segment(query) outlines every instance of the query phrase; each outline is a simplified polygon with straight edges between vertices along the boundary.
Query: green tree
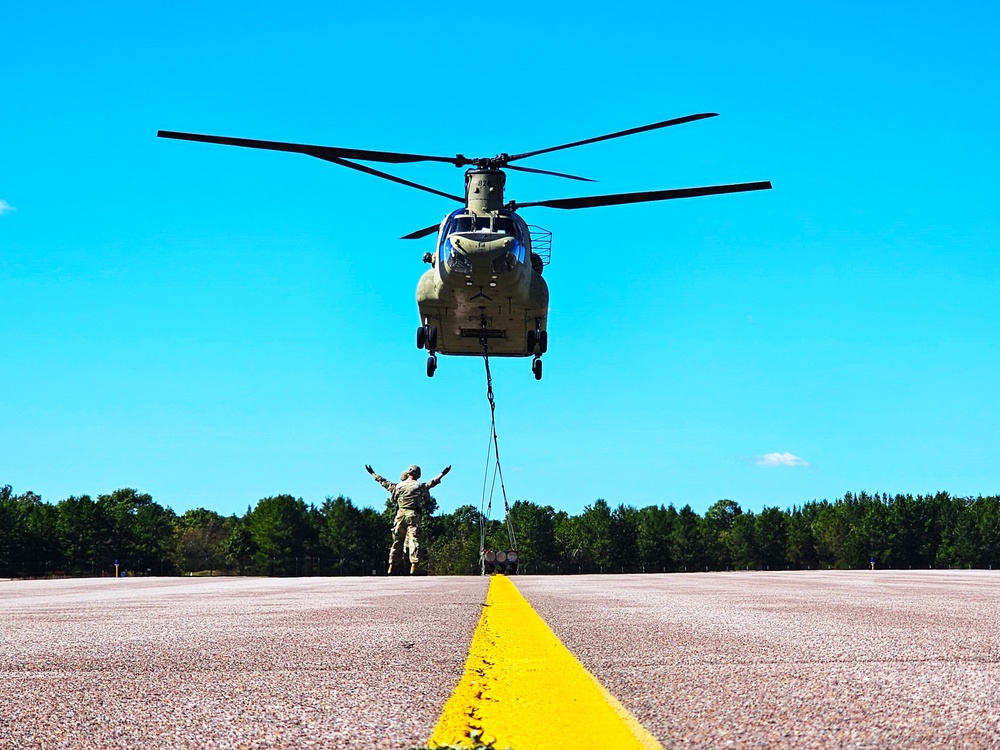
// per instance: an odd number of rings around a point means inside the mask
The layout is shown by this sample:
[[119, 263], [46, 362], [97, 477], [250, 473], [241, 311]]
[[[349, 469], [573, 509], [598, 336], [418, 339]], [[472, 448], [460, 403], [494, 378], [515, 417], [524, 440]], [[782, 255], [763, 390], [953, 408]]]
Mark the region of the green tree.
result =
[[56, 537], [61, 553], [61, 564], [67, 573], [96, 575], [103, 542], [110, 536], [109, 523], [102, 508], [86, 494], [80, 497], [72, 496], [59, 502], [56, 507]]
[[239, 575], [254, 571], [254, 563], [257, 553], [257, 548], [249, 525], [248, 518], [252, 511], [248, 506], [246, 515], [241, 518], [234, 515], [229, 518], [229, 534], [222, 545], [222, 553], [225, 559], [230, 565], [235, 566]]
[[817, 560], [820, 567], [845, 567], [849, 557], [850, 517], [845, 503], [831, 504], [824, 500], [816, 506], [815, 514], [812, 526], [812, 534], [816, 541]]
[[726, 545], [729, 557], [734, 567], [741, 570], [755, 565], [759, 557], [756, 535], [757, 531], [756, 516], [751, 512], [746, 512], [733, 518], [732, 524], [726, 539]]
[[864, 568], [869, 564], [869, 560], [874, 557], [878, 565], [890, 565], [893, 557], [889, 539], [889, 505], [879, 496], [869, 497], [864, 491], [859, 497], [861, 501], [860, 519], [851, 519], [851, 531], [848, 536], [849, 542], [847, 547], [850, 556], [845, 562], [849, 568]]
[[362, 508], [360, 515], [360, 538], [359, 545], [362, 558], [363, 574], [369, 575], [372, 570], [379, 570], [382, 563], [387, 563], [389, 548], [389, 540], [391, 533], [391, 527], [385, 523], [381, 515], [371, 508]]
[[668, 506], [648, 506], [638, 511], [638, 550], [641, 569], [645, 572], [664, 572], [674, 568], [674, 560], [672, 550], [673, 529], [677, 519], [677, 512], [672, 504]]
[[133, 532], [134, 544], [133, 553], [136, 569], [140, 574], [151, 573], [163, 574], [176, 572], [173, 561], [175, 557], [174, 536], [174, 523], [176, 516], [171, 509], [165, 508], [151, 500], [137, 505], [133, 520]]
[[387, 554], [389, 531], [380, 515], [369, 509], [358, 509], [349, 498], [339, 496], [334, 499], [327, 497], [320, 509], [321, 522], [319, 537], [322, 557], [321, 572], [343, 575], [368, 575], [373, 566], [378, 570]]
[[611, 513], [609, 559], [612, 571], [632, 572], [640, 569], [639, 536], [639, 526], [640, 522], [639, 511], [632, 507], [621, 504]]
[[755, 538], [756, 542], [756, 565], [759, 569], [772, 570], [786, 567], [787, 528], [785, 515], [778, 507], [769, 508], [765, 507], [756, 518]]
[[703, 535], [700, 517], [693, 511], [690, 505], [686, 504], [678, 513], [674, 523], [670, 539], [671, 547], [671, 555], [677, 570], [685, 571], [696, 571], [703, 569], [704, 550], [702, 540]]
[[611, 511], [606, 501], [598, 498], [592, 505], [587, 505], [575, 524], [571, 526], [576, 547], [573, 553], [578, 570], [585, 572], [598, 572], [608, 570], [612, 567], [610, 557], [611, 535]]
[[312, 571], [317, 543], [317, 531], [313, 525], [309, 507], [301, 500], [290, 495], [262, 498], [247, 516], [247, 524], [255, 551], [255, 566], [257, 571], [276, 576], [301, 575]]
[[555, 573], [559, 564], [559, 556], [555, 537], [556, 523], [556, 511], [550, 506], [542, 506], [526, 501], [519, 500], [512, 505], [510, 514], [515, 530], [521, 569], [523, 572], [542, 573]]
[[891, 566], [898, 568], [931, 568], [935, 561], [939, 539], [935, 539], [935, 519], [932, 514], [932, 508], [923, 497], [899, 494], [894, 497], [890, 507], [889, 518], [890, 528], [889, 535], [891, 551]]
[[812, 531], [812, 516], [806, 507], [793, 507], [786, 520], [787, 535], [786, 552], [785, 562], [794, 569], [814, 569], [818, 567], [818, 561], [815, 542]]
[[978, 532], [973, 511], [974, 500], [970, 498], [952, 498], [947, 520], [942, 529], [942, 540], [937, 556], [939, 562], [950, 567], [971, 567], [975, 565], [979, 546]]
[[15, 499], [10, 485], [0, 486], [0, 577], [12, 577], [17, 575], [22, 565], [25, 531], [25, 522], [18, 503]]
[[41, 501], [39, 496], [30, 491], [15, 497], [9, 484], [0, 488], [0, 576], [37, 576], [46, 575], [59, 565], [60, 554], [54, 542], [55, 522], [54, 509]]
[[233, 520], [222, 516], [216, 512], [202, 508], [187, 511], [174, 521], [175, 566], [183, 572], [224, 570], [229, 567], [224, 545], [232, 532]]
[[425, 538], [429, 540], [429, 573], [436, 575], [465, 575], [479, 572], [481, 522], [485, 521], [477, 509], [471, 505], [463, 505], [451, 513], [433, 517]]
[[562, 510], [554, 516], [556, 546], [559, 557], [557, 571], [563, 573], [575, 573], [590, 569], [589, 549], [585, 540], [580, 516], [571, 516]]
[[730, 555], [728, 541], [735, 519], [744, 513], [738, 503], [729, 499], [720, 499], [705, 512], [703, 542], [706, 558], [706, 564], [711, 568], [720, 570], [727, 569], [732, 566], [733, 562]]
[[1000, 497], [995, 496], [979, 497], [973, 501], [970, 507], [970, 512], [974, 529], [973, 545], [975, 550], [973, 560], [974, 566], [981, 568], [1000, 568]]
[[106, 495], [99, 495], [97, 501], [99, 512], [106, 522], [103, 527], [105, 534], [98, 548], [98, 566], [104, 571], [114, 571], [114, 560], [119, 560], [121, 570], [134, 571], [142, 567], [143, 559], [146, 563], [170, 555], [169, 545], [172, 535], [172, 513], [155, 504], [149, 494], [139, 493], [134, 488], [123, 488]]

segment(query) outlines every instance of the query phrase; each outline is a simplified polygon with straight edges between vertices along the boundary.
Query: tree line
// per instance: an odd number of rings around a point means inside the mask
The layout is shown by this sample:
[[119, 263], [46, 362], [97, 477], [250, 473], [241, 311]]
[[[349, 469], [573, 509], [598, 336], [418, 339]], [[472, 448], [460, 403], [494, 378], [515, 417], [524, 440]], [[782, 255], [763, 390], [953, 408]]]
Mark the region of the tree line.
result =
[[[515, 501], [510, 513], [523, 573], [671, 572], [739, 569], [772, 570], [868, 567], [871, 557], [880, 568], [1000, 567], [1000, 496], [956, 497], [944, 492], [931, 495], [874, 494], [849, 492], [836, 501], [813, 501], [785, 510], [768, 506], [758, 513], [744, 511], [735, 500], [721, 499], [700, 516], [689, 507], [611, 505], [599, 498], [576, 516], [527, 501]], [[348, 497], [327, 498], [319, 507], [289, 495], [263, 498], [239, 517], [198, 508], [179, 515], [155, 502], [150, 495], [126, 488], [95, 498], [75, 495], [51, 505], [30, 491], [16, 496], [10, 486], [0, 487], [0, 577], [91, 576], [114, 575], [116, 564], [130, 575], [224, 574], [283, 576], [384, 574], [394, 510], [387, 501], [384, 511], [355, 506]], [[481, 528], [491, 549], [509, 549], [508, 531], [502, 521], [484, 518], [473, 505], [464, 505], [448, 514], [425, 508], [423, 527], [428, 572], [439, 575], [479, 573]]]

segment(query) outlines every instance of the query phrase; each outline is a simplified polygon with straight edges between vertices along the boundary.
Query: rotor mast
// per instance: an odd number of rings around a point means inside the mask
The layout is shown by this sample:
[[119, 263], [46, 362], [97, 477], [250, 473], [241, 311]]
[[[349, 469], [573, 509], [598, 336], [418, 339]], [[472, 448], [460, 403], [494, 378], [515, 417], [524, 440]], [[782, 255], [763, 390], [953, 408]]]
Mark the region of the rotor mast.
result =
[[499, 169], [490, 167], [477, 167], [466, 171], [465, 177], [466, 185], [466, 205], [471, 212], [478, 215], [496, 212], [504, 208], [504, 191], [506, 176], [504, 172]]

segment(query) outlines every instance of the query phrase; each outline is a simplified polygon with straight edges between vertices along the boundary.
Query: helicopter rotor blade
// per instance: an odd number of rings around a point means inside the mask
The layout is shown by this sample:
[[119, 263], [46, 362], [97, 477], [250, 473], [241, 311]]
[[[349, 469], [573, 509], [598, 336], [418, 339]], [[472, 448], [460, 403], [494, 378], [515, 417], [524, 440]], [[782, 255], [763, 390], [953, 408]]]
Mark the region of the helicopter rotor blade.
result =
[[436, 189], [413, 182], [345, 159], [334, 157], [327, 160], [333, 163], [407, 186], [443, 197], [451, 199], [460, 203], [465, 203], [465, 199], [461, 197], [443, 192]]
[[563, 173], [519, 166], [515, 165], [507, 165], [503, 168], [513, 170], [524, 172], [540, 174], [561, 177], [580, 181], [593, 182], [598, 182], [590, 178], [589, 178]]
[[335, 147], [230, 137], [159, 130], [158, 137], [268, 150], [300, 153], [329, 161], [342, 158], [398, 164], [428, 161], [446, 163], [461, 167], [469, 163], [464, 157], [449, 157]]
[[416, 231], [402, 237], [399, 239], [406, 240], [411, 240], [420, 239], [438, 231], [440, 224], [436, 223], [432, 225]]
[[507, 158], [507, 162], [523, 159], [529, 157], [597, 142], [681, 124], [717, 116], [719, 113], [700, 113], [672, 119], [644, 126], [629, 129], [605, 135], [547, 148], [514, 155]]
[[563, 209], [576, 209], [694, 197], [772, 189], [770, 181], [757, 182], [651, 191], [573, 198], [521, 203], [512, 201], [507, 205], [511, 211], [526, 207], [539, 206]]
[[[417, 189], [464, 203], [464, 198], [450, 194], [367, 167], [347, 160], [346, 156], [393, 163], [405, 163], [409, 161], [432, 160], [443, 160], [454, 164], [454, 159], [449, 160], [442, 157], [422, 157], [406, 154], [396, 154], [389, 152], [376, 152], [301, 144], [257, 140], [167, 131], [158, 132], [159, 137], [253, 148], [299, 153], [319, 158], [323, 160]], [[392, 158], [377, 159], [373, 154]]]

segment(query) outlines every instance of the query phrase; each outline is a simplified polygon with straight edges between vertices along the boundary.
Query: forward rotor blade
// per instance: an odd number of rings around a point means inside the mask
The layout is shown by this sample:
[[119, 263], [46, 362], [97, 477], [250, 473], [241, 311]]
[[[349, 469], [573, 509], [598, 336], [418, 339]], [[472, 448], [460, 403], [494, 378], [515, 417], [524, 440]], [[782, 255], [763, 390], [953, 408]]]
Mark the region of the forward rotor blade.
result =
[[598, 182], [592, 179], [568, 174], [545, 170], [530, 168], [514, 165], [506, 165], [504, 169], [554, 176], [566, 178], [580, 181], [593, 182]]
[[[404, 163], [408, 161], [418, 161], [426, 158], [403, 154], [392, 154], [388, 152], [374, 152], [299, 144], [256, 140], [166, 131], [158, 131], [159, 137], [253, 148], [299, 153], [316, 157], [329, 162], [463, 203], [465, 199], [349, 161], [345, 157], [349, 154], [365, 154], [369, 156], [357, 156], [353, 158], [367, 158], [378, 161], [370, 154], [379, 154], [384, 157], [413, 157], [408, 159], [381, 159], [393, 163]], [[425, 157], [430, 160], [437, 160], [437, 157]]]
[[551, 152], [630, 135], [708, 118], [718, 116], [718, 113], [701, 113], [668, 120], [656, 123], [570, 143], [510, 156], [507, 161], [512, 161]]
[[770, 181], [653, 191], [574, 198], [522, 203], [511, 202], [508, 206], [513, 210], [527, 207], [540, 206], [563, 209], [575, 209], [656, 201], [772, 189]]
[[300, 153], [329, 161], [342, 158], [389, 163], [409, 163], [427, 161], [447, 163], [457, 166], [464, 166], [467, 162], [462, 158], [355, 149], [229, 137], [159, 130], [158, 137], [260, 149]]
[[436, 232], [441, 224], [437, 223], [416, 231], [402, 237], [399, 239], [408, 240], [420, 239], [427, 236]]
[[394, 182], [443, 197], [451, 199], [460, 203], [465, 203], [465, 199], [461, 197], [443, 192], [436, 189], [403, 179], [387, 173], [340, 158], [334, 157], [327, 160], [333, 163]]

